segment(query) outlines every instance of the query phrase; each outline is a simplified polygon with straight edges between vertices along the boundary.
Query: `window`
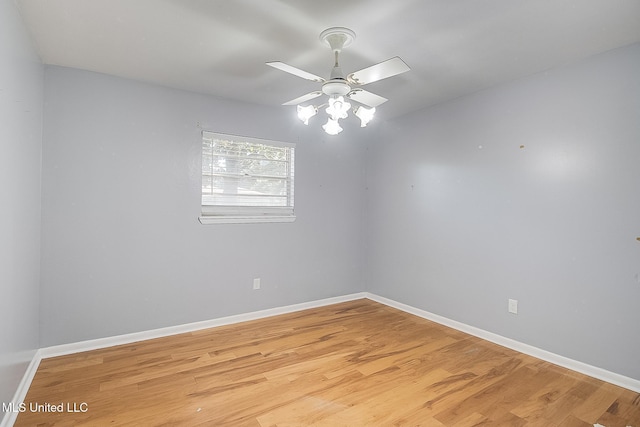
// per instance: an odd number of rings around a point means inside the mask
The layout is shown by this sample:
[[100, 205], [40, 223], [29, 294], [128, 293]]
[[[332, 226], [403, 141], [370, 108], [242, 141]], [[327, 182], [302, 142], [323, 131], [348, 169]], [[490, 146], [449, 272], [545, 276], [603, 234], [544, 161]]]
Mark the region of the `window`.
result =
[[295, 144], [237, 136], [228, 135], [204, 131], [202, 135], [202, 212], [200, 223], [288, 222], [295, 220], [294, 211], [294, 158]]

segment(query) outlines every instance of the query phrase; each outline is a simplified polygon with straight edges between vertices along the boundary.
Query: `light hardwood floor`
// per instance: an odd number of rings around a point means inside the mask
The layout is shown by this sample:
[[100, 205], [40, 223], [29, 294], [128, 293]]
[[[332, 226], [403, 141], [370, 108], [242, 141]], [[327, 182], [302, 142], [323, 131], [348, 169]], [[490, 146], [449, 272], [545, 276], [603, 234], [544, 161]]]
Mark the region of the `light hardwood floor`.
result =
[[[42, 361], [24, 403], [28, 409], [17, 417], [16, 426], [277, 426], [517, 426], [591, 426], [597, 422], [608, 427], [640, 426], [640, 394], [574, 372], [368, 300], [359, 300], [264, 319], [44, 360]], [[65, 406], [62, 413], [29, 411], [34, 403]]]

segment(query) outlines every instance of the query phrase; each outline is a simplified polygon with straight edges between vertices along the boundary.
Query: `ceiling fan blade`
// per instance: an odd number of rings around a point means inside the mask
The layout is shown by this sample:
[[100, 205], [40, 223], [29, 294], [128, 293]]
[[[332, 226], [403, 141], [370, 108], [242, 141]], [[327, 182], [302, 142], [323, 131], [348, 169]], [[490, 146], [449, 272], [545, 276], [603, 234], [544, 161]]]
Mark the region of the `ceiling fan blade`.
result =
[[322, 91], [315, 91], [301, 96], [292, 100], [282, 104], [283, 105], [296, 105], [310, 100], [318, 97], [322, 95]]
[[388, 99], [362, 89], [357, 88], [350, 92], [347, 96], [351, 99], [364, 105], [371, 107], [376, 107], [387, 101]]
[[270, 66], [305, 79], [317, 82], [324, 82], [325, 79], [292, 66], [278, 61], [272, 62], [266, 62], [266, 65]]
[[410, 68], [403, 60], [398, 57], [395, 57], [390, 59], [348, 75], [347, 79], [350, 83], [358, 85], [364, 85], [403, 73], [410, 70]]

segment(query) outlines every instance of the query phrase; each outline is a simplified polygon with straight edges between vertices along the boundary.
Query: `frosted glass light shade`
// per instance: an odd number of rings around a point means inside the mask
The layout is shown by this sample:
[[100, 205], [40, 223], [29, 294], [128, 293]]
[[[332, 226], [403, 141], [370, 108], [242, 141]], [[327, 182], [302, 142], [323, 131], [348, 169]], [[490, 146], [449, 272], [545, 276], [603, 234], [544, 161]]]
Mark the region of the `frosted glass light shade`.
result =
[[336, 135], [339, 133], [343, 130], [339, 124], [337, 120], [333, 120], [332, 118], [328, 118], [327, 124], [323, 125], [323, 128], [327, 134], [332, 135]]
[[361, 127], [365, 127], [373, 118], [375, 113], [375, 107], [370, 108], [362, 107], [364, 106], [360, 106], [355, 109], [354, 113], [361, 121]]
[[310, 118], [317, 114], [317, 110], [314, 106], [310, 105], [305, 107], [298, 105], [297, 108], [298, 118], [306, 125], [308, 125], [308, 122]]
[[348, 114], [348, 110], [351, 108], [351, 104], [345, 100], [342, 96], [329, 98], [329, 105], [325, 111], [333, 120], [337, 120], [343, 118], [347, 118]]

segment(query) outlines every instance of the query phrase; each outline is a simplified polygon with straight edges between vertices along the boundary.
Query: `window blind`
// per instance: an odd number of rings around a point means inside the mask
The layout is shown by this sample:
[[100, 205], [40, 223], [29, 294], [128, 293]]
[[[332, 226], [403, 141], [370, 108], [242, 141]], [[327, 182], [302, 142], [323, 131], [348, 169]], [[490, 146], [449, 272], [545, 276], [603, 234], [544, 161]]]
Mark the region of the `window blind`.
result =
[[294, 187], [295, 145], [289, 143], [223, 134], [204, 131], [202, 137], [202, 215], [294, 215]]

